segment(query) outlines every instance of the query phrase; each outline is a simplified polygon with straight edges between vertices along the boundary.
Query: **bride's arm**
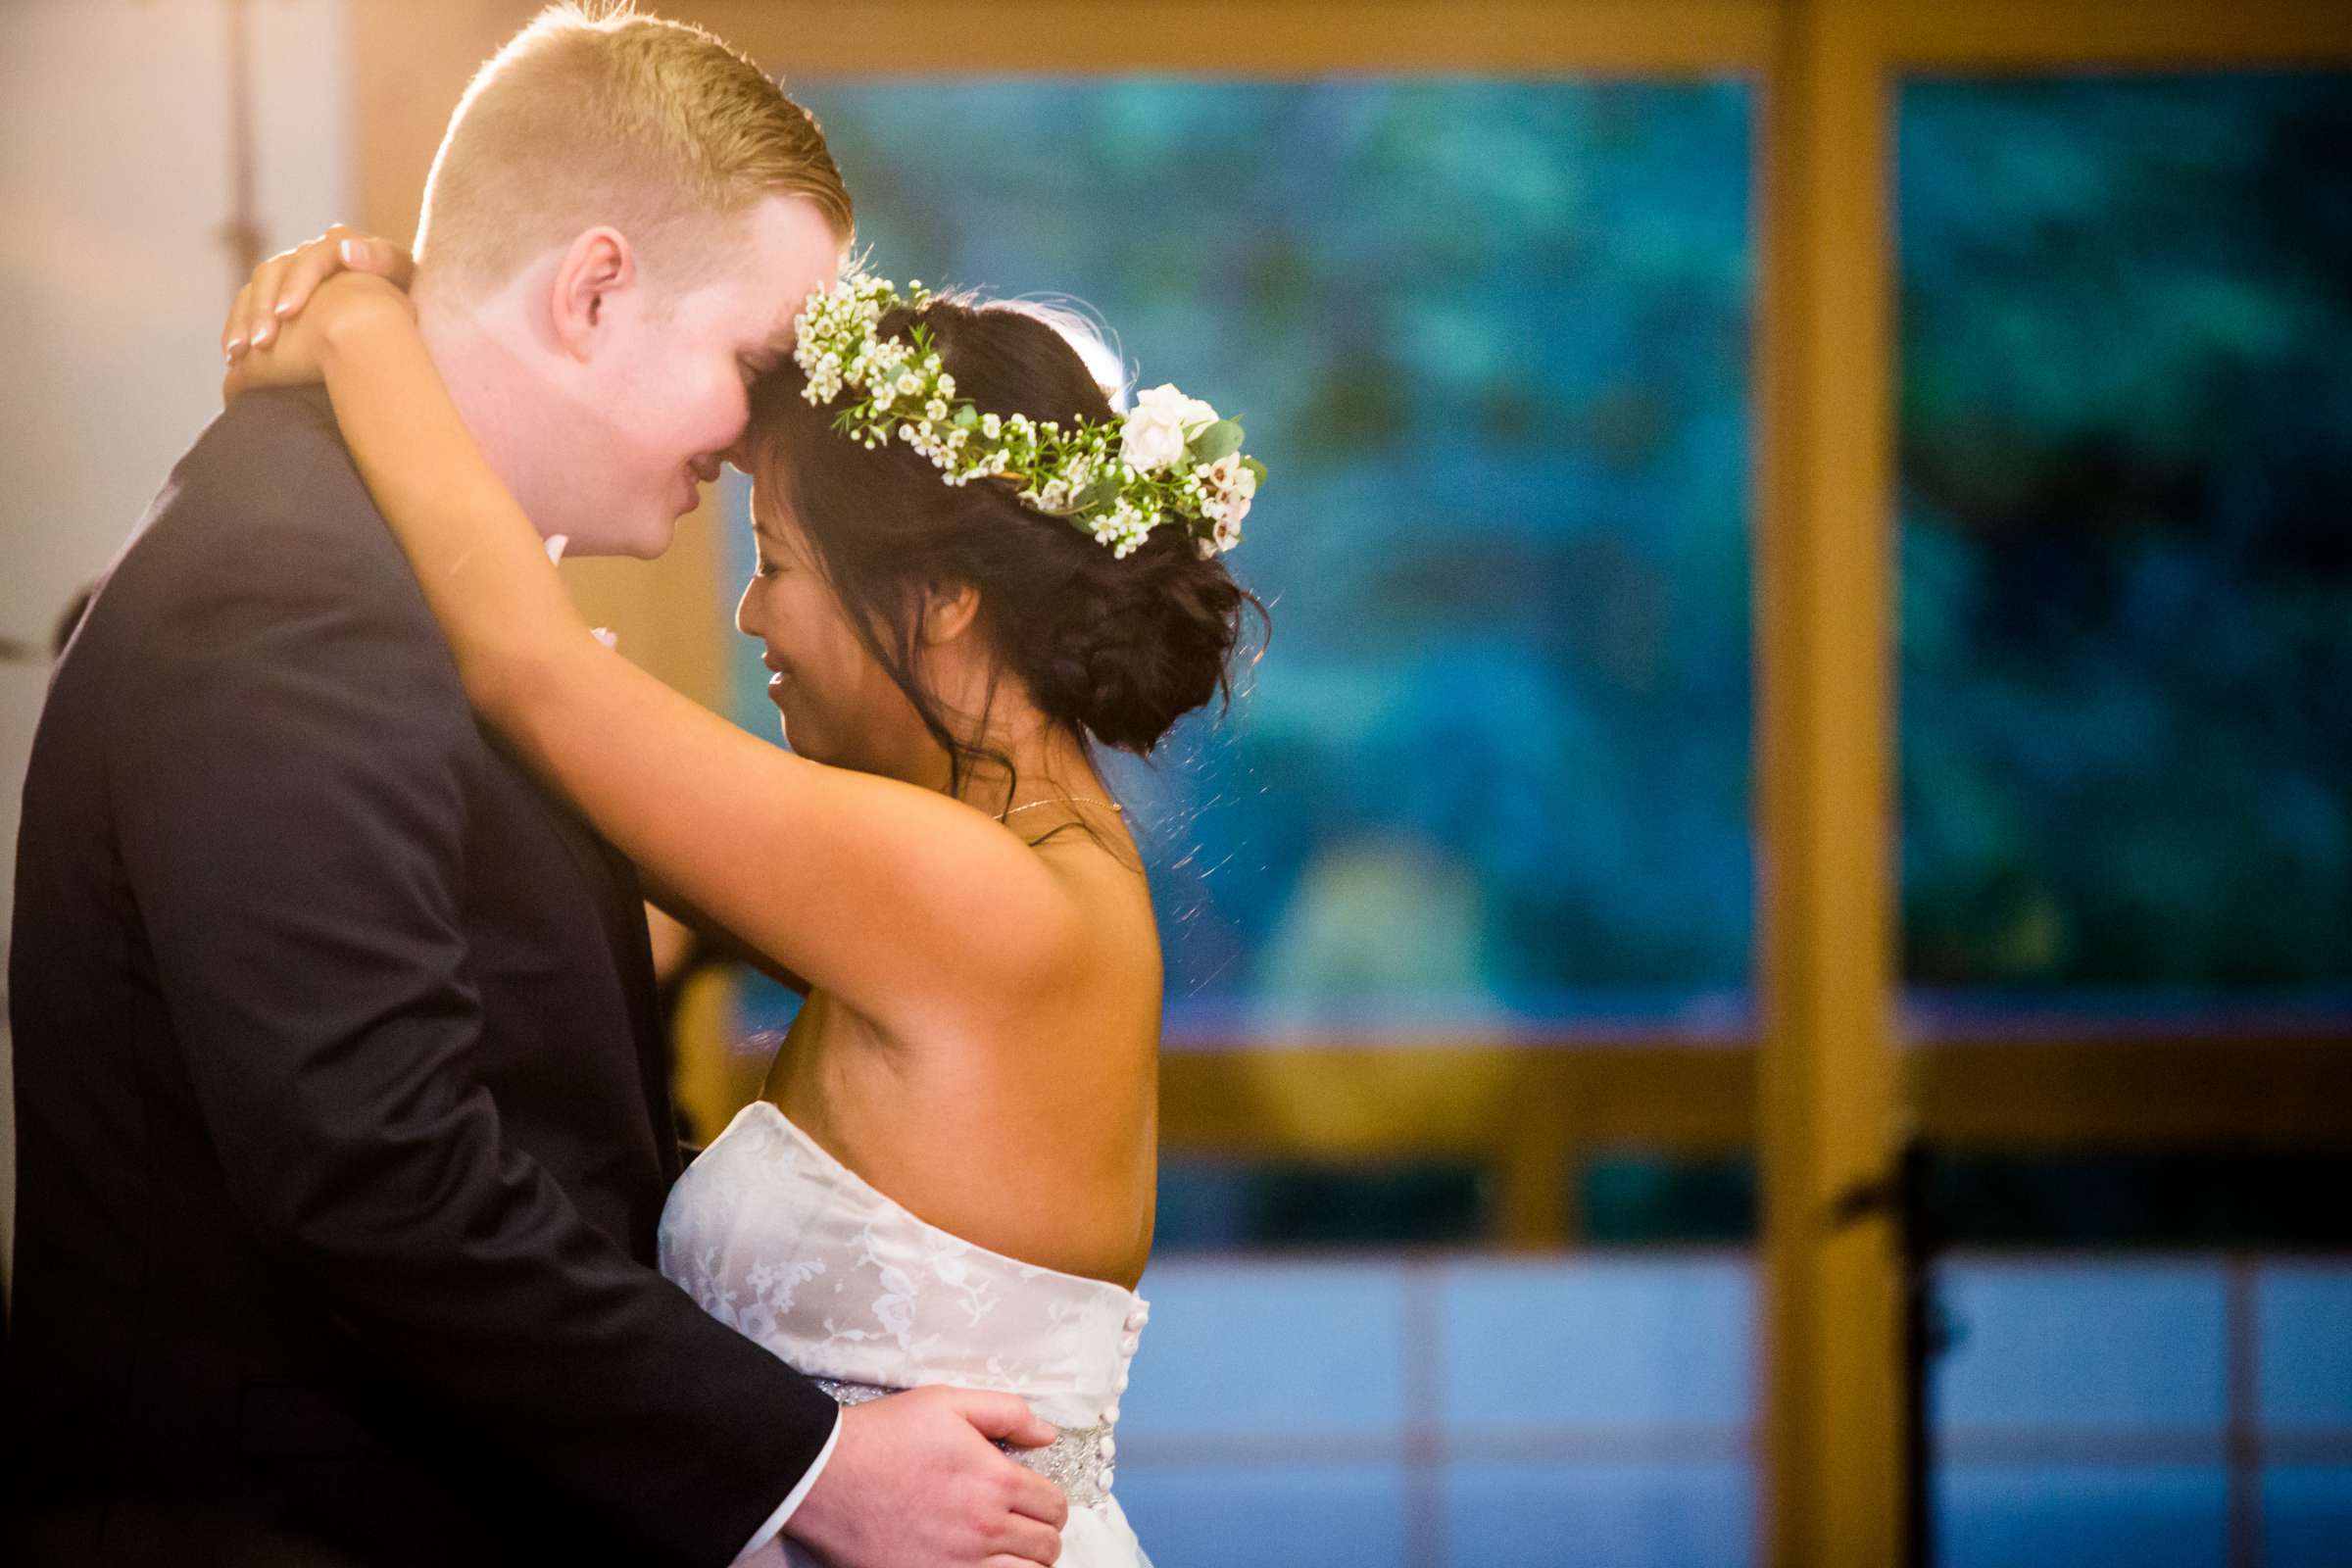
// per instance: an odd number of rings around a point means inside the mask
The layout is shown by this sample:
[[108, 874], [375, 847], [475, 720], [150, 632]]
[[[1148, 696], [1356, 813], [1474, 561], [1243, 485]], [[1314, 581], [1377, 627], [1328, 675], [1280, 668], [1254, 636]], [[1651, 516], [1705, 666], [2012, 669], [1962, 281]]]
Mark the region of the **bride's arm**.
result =
[[711, 956], [755, 968], [792, 991], [807, 996], [810, 983], [726, 928], [640, 864], [640, 879], [649, 909], [687, 933], [687, 941], [701, 943]]
[[1076, 946], [1076, 914], [1051, 870], [1009, 831], [959, 802], [905, 783], [809, 762], [755, 738], [679, 695], [597, 642], [570, 603], [535, 530], [465, 428], [398, 291], [370, 278], [330, 279], [307, 315], [337, 417], [363, 477], [413, 564], [474, 706], [613, 843], [685, 901], [775, 961], [884, 1023], [936, 1024], [951, 1002], [958, 1009], [1052, 982]]

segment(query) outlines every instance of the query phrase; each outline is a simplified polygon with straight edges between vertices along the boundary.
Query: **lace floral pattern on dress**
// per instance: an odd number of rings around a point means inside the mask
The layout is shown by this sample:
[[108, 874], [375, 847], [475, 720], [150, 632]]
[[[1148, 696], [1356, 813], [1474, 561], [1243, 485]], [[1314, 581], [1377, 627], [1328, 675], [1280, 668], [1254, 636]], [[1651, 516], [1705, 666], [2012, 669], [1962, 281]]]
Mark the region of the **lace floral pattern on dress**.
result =
[[[1126, 1544], [1104, 1562], [1142, 1560], [1109, 1494], [1119, 1396], [1150, 1309], [1141, 1298], [1121, 1287], [1025, 1263], [971, 1244], [920, 1219], [844, 1166], [771, 1104], [756, 1101], [706, 1150], [673, 1190], [661, 1226], [661, 1269], [710, 1312], [828, 1387], [888, 1391], [940, 1383], [1018, 1394], [1040, 1417], [1085, 1440], [1021, 1457], [1057, 1481], [1079, 1511], [1104, 1514], [1089, 1530], [1112, 1530]], [[1072, 1469], [1072, 1454], [1085, 1455], [1084, 1472]]]

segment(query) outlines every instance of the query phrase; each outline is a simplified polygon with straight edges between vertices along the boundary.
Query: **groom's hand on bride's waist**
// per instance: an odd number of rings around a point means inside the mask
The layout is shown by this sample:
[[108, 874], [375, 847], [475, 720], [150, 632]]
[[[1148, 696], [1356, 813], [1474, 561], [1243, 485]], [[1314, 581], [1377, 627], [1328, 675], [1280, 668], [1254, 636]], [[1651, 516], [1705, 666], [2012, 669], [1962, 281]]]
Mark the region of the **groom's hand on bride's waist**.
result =
[[835, 1448], [785, 1532], [844, 1568], [945, 1568], [949, 1565], [1003, 1568], [1054, 1563], [1069, 1506], [1059, 1489], [996, 1446], [999, 1439], [1020, 1447], [1044, 1447], [1058, 1435], [1016, 1396], [928, 1387], [845, 1408]]

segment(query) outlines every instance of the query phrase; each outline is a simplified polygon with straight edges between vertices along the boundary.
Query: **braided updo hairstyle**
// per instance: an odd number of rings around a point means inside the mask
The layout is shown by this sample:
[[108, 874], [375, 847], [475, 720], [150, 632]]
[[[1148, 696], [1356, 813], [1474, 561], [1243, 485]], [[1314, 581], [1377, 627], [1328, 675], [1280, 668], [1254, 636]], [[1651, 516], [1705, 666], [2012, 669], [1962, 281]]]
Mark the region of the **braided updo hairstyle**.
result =
[[[1231, 691], [1230, 671], [1246, 608], [1264, 617], [1263, 606], [1215, 558], [1201, 560], [1184, 526], [1163, 523], [1124, 560], [1066, 521], [1024, 509], [1005, 480], [950, 487], [927, 458], [897, 441], [872, 450], [831, 429], [835, 410], [808, 403], [799, 367], [789, 363], [755, 386], [745, 451], [756, 485], [787, 496], [814, 558], [861, 640], [952, 759], [956, 784], [983, 755], [974, 738], [953, 734], [919, 674], [917, 656], [926, 591], [935, 585], [968, 585], [978, 592], [981, 622], [1004, 673], [1018, 679], [1046, 718], [1092, 742], [1147, 756], [1180, 716]], [[902, 306], [881, 318], [879, 335], [904, 337], [918, 321], [926, 327], [958, 392], [981, 412], [1061, 421], [1109, 419], [1114, 412], [1085, 361], [1059, 329], [1027, 308], [935, 296], [920, 314]]]

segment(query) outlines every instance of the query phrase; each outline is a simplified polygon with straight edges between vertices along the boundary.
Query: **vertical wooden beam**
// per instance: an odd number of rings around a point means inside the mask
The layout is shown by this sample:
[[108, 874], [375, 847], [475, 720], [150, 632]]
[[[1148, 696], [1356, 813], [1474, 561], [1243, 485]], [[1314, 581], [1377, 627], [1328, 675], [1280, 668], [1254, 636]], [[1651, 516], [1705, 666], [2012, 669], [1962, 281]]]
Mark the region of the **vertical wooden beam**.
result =
[[1758, 598], [1760, 867], [1757, 893], [1763, 1036], [1759, 1087], [1764, 1249], [1760, 1304], [1762, 1560], [1783, 1568], [1884, 1568], [1902, 1559], [1904, 1495], [1898, 1259], [1885, 1209], [1840, 1228], [1829, 1216], [1839, 1194], [1886, 1175], [1894, 1147], [1891, 582], [1894, 510], [1888, 200], [1891, 92], [1874, 0], [1789, 0], [1765, 91], [1759, 160], [1761, 230]]
[[367, 230], [408, 242], [413, 236], [425, 180], [447, 121], [472, 74], [538, 8], [528, 0], [444, 0], [424, 13], [411, 0], [347, 0], [354, 209], [348, 220]]

